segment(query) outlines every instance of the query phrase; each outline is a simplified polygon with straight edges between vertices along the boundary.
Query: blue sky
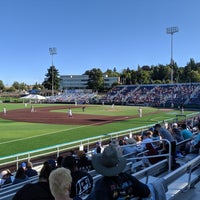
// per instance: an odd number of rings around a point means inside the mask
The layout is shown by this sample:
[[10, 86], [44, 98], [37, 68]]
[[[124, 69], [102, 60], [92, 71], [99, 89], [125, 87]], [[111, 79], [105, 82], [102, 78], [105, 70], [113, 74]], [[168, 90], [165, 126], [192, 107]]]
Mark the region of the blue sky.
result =
[[185, 66], [192, 57], [196, 62], [200, 62], [200, 23], [199, 16], [200, 0], [0, 0], [0, 79], [6, 85], [11, 85], [14, 81], [23, 82], [29, 84], [42, 83], [44, 79], [48, 69], [51, 65], [51, 57], [49, 53], [49, 47], [57, 47], [57, 54], [53, 57], [54, 64], [61, 75], [75, 75], [82, 74], [86, 71], [95, 67], [100, 69], [104, 72], [108, 69], [116, 68], [120, 73], [124, 68], [137, 69], [137, 66], [150, 65], [166, 64], [170, 63], [171, 51], [170, 35], [166, 34], [166, 27], [178, 26], [179, 32], [174, 34], [173, 41], [173, 57], [178, 66]]

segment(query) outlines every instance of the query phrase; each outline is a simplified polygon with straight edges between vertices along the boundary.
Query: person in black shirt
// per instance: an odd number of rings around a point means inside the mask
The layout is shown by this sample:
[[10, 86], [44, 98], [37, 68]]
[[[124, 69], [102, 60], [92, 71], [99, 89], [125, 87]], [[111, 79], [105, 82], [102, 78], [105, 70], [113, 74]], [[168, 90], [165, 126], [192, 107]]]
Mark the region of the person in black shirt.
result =
[[75, 158], [72, 156], [67, 156], [63, 159], [62, 163], [62, 167], [69, 169], [71, 172], [72, 180], [70, 197], [73, 198], [77, 196], [78, 197], [85, 200], [92, 190], [93, 186], [93, 179], [91, 175], [87, 172], [79, 170], [78, 170], [77, 166], [77, 162]]
[[93, 155], [92, 159], [92, 163], [95, 170], [99, 173], [103, 175], [103, 177], [98, 180], [95, 184], [93, 192], [92, 192], [88, 198], [88, 200], [128, 200], [135, 197], [143, 198], [150, 197], [150, 191], [149, 187], [138, 180], [133, 176], [127, 173], [123, 172], [126, 166], [126, 159], [123, 157], [119, 156], [118, 152], [114, 146], [110, 145], [104, 149], [103, 153]]
[[77, 166], [80, 171], [85, 171], [87, 172], [93, 169], [92, 166], [91, 160], [89, 159], [88, 158], [85, 152], [86, 151], [78, 151], [77, 154]]
[[33, 166], [32, 162], [28, 161], [27, 164], [26, 168], [25, 173], [28, 177], [32, 177], [38, 175], [38, 173], [34, 168], [33, 170]]

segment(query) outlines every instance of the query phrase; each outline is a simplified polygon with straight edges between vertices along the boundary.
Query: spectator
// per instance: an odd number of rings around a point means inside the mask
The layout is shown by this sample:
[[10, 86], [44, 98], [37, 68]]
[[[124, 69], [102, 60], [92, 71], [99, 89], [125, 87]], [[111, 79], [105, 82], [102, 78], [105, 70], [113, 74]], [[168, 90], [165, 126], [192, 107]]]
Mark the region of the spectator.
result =
[[198, 130], [198, 132], [191, 141], [187, 142], [186, 144], [185, 153], [193, 153], [191, 152], [195, 153], [199, 153], [200, 145], [200, 122], [197, 126]]
[[128, 143], [126, 142], [128, 139], [128, 138], [126, 135], [123, 140], [123, 143], [126, 144]]
[[25, 173], [28, 177], [32, 177], [38, 175], [38, 173], [34, 168], [33, 170], [33, 166], [32, 162], [28, 161], [27, 164], [26, 168]]
[[[184, 140], [184, 139], [181, 133], [181, 129], [178, 125], [177, 123], [173, 123], [171, 128], [170, 131], [172, 135], [176, 142], [177, 143], [178, 143]], [[179, 157], [183, 157], [182, 153], [184, 152], [185, 154], [185, 143], [181, 144], [179, 147], [179, 151], [176, 151], [176, 156]]]
[[180, 128], [178, 128], [178, 124], [177, 123], [173, 123], [172, 126], [172, 135], [177, 142], [180, 142], [184, 140], [183, 136], [182, 136]]
[[76, 160], [73, 156], [67, 156], [63, 159], [62, 163], [62, 167], [69, 169], [71, 172], [72, 180], [70, 197], [73, 198], [77, 196], [83, 199], [85, 199], [90, 193], [93, 187], [93, 180], [90, 174], [86, 172], [78, 170]]
[[169, 146], [168, 142], [170, 142], [171, 146], [171, 152], [172, 160], [172, 164], [171, 168], [174, 169], [175, 169], [180, 166], [177, 162], [176, 164], [175, 156], [176, 158], [176, 142], [173, 137], [172, 135], [166, 128], [162, 127], [161, 126], [160, 124], [156, 124], [155, 127], [155, 131], [156, 129], [159, 133], [162, 139], [165, 139], [169, 141], [167, 142], [163, 142], [163, 153], [169, 153]]
[[162, 149], [162, 144], [160, 140], [161, 138], [157, 130], [151, 129], [150, 131], [154, 132], [153, 133], [151, 137], [154, 142], [153, 143], [157, 150], [158, 148], [158, 150]]
[[[51, 193], [52, 193], [55, 199], [56, 200], [71, 200], [70, 195], [70, 191], [71, 187], [72, 179], [70, 172], [70, 170], [62, 167], [60, 167], [55, 170], [50, 174], [49, 181]], [[77, 197], [76, 197], [72, 199], [74, 200], [78, 200], [81, 198]]]
[[39, 175], [39, 179], [38, 182], [34, 183], [33, 184], [29, 183], [23, 186], [15, 195], [13, 199], [14, 200], [50, 200], [54, 200], [54, 198], [51, 193], [49, 186], [49, 176], [52, 170], [52, 167], [48, 164], [50, 163], [46, 162], [44, 163]]
[[12, 184], [15, 184], [26, 181], [29, 179], [27, 175], [26, 176], [25, 171], [23, 167], [19, 167], [16, 173], [14, 180]]
[[142, 138], [141, 136], [142, 141], [141, 142], [141, 146], [142, 150], [146, 150], [146, 144], [149, 143], [153, 143], [153, 141], [151, 137], [153, 133], [150, 131], [146, 131], [142, 133]]
[[[158, 145], [157, 147], [157, 141], [155, 146], [155, 141], [154, 143], [152, 138], [153, 132], [151, 131], [146, 131], [142, 133], [142, 141], [141, 146], [143, 150], [144, 151], [148, 150], [146, 151], [148, 152], [144, 153], [144, 157], [145, 155], [148, 156], [154, 156], [159, 154], [158, 150], [157, 149]], [[160, 161], [162, 159], [159, 157], [153, 157], [151, 158], [143, 158], [142, 160], [144, 164], [144, 167], [147, 167]]]
[[52, 170], [56, 169], [56, 161], [54, 159], [50, 159], [47, 161], [52, 168]]
[[82, 171], [86, 171], [86, 172], [91, 170], [92, 169], [92, 165], [91, 160], [89, 160], [84, 151], [78, 151], [77, 154], [77, 165], [78, 169]]
[[136, 140], [133, 138], [129, 138], [126, 140], [126, 144], [121, 147], [122, 151], [122, 155], [120, 152], [118, 152], [120, 157], [121, 156], [123, 155], [127, 160], [127, 161], [131, 161], [132, 162], [132, 166], [131, 168], [132, 172], [135, 172], [136, 171], [136, 167], [135, 162], [136, 164], [137, 160], [136, 158], [138, 153], [142, 151], [142, 149], [138, 147]]
[[186, 124], [182, 124], [181, 126], [182, 130], [181, 129], [181, 134], [185, 141], [187, 139], [193, 138], [193, 133], [188, 129]]
[[121, 138], [119, 141], [119, 146], [123, 146], [124, 144], [123, 140]]
[[133, 176], [129, 174], [122, 172], [125, 169], [126, 165], [126, 159], [123, 157], [119, 156], [118, 152], [114, 146], [110, 145], [104, 149], [103, 153], [93, 155], [92, 159], [92, 163], [95, 170], [99, 173], [103, 175], [103, 177], [98, 180], [95, 184], [94, 190], [91, 194], [88, 199], [95, 200], [103, 200], [126, 199], [130, 199], [134, 197], [139, 197], [141, 198], [150, 196], [150, 191], [147, 185], [142, 183]]
[[[160, 124], [156, 124], [155, 127], [155, 131], [156, 129], [159, 133], [162, 139], [164, 139], [168, 140], [171, 144], [171, 154], [174, 155], [175, 155], [176, 151], [176, 143], [174, 139], [171, 134], [166, 128], [162, 127], [161, 126]], [[168, 143], [163, 143], [164, 153], [168, 153], [169, 151], [169, 147]]]
[[11, 184], [13, 182], [14, 178], [14, 177], [10, 171], [11, 170], [7, 169], [2, 171], [1, 170], [0, 177], [0, 187], [3, 185]]
[[136, 140], [132, 138], [128, 138], [126, 142], [126, 145], [123, 145], [123, 155], [127, 155], [126, 158], [130, 158], [135, 157], [138, 152], [139, 152], [141, 151], [137, 148], [136, 144]]
[[24, 169], [25, 172], [26, 169], [26, 162], [22, 162], [20, 166]]
[[101, 143], [100, 142], [96, 142], [95, 154], [96, 153], [101, 153], [102, 148], [101, 147]]
[[199, 122], [200, 122], [198, 117], [194, 117], [193, 122], [192, 120], [193, 127], [194, 127], [198, 126]]

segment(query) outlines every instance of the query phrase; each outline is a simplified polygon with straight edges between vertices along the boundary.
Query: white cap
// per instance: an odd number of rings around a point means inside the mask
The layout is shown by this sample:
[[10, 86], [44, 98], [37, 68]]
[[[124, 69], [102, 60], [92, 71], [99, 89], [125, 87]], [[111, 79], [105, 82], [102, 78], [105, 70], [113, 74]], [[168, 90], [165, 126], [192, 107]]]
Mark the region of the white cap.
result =
[[129, 139], [126, 135], [124, 138], [124, 140], [128, 140]]
[[4, 175], [8, 174], [9, 173], [5, 170], [1, 172], [0, 175], [0, 179], [2, 179]]
[[173, 123], [172, 126], [173, 127], [178, 127], [178, 124], [177, 123]]

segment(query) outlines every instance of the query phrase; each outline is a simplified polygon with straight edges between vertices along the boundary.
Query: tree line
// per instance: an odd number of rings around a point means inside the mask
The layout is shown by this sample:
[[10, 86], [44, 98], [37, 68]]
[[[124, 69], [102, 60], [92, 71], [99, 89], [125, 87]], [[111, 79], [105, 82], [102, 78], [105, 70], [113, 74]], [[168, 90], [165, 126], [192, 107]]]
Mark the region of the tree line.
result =
[[[172, 65], [165, 65], [159, 64], [156, 66], [152, 65], [152, 66], [145, 65], [141, 67], [138, 64], [137, 70], [132, 69], [128, 67], [123, 69], [120, 73], [117, 70], [115, 66], [113, 69], [108, 69], [104, 72], [99, 68], [94, 68], [90, 70], [86, 70], [84, 74], [89, 76], [88, 86], [87, 87], [96, 91], [104, 91], [111, 88], [105, 88], [104, 79], [105, 76], [110, 77], [120, 77], [120, 82], [113, 83], [113, 87], [119, 84], [129, 85], [136, 84], [164, 84], [171, 83], [172, 75], [173, 71], [173, 83], [183, 83], [196, 82], [200, 82], [200, 63], [195, 62], [195, 60], [191, 58], [185, 67], [178, 67], [176, 63]], [[0, 91], [2, 92], [7, 91], [5, 92], [27, 91], [32, 89], [36, 89], [50, 91], [52, 88], [52, 84], [55, 91], [63, 90], [60, 87], [60, 81], [59, 70], [55, 66], [51, 66], [47, 70], [43, 83], [37, 83], [37, 82], [33, 85], [28, 85], [25, 83], [20, 83], [15, 80], [11, 87], [6, 88], [2, 80], [0, 80]]]

